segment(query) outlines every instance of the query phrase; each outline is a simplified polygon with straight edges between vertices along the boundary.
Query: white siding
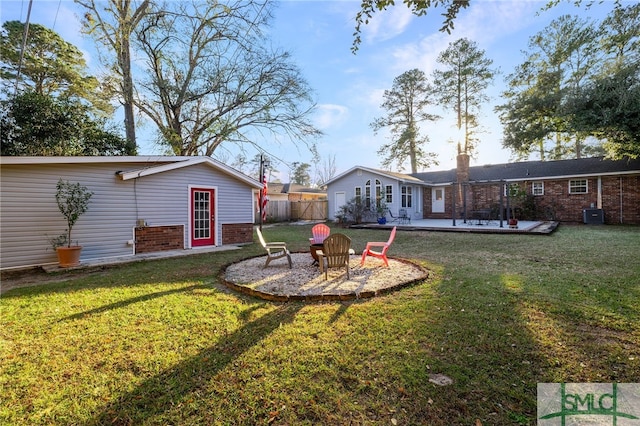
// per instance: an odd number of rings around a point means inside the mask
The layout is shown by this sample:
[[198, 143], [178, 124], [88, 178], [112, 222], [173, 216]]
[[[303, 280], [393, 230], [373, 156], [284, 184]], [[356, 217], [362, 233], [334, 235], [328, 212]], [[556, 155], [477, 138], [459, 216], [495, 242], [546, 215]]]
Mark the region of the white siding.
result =
[[397, 209], [399, 190], [398, 184], [396, 180], [366, 171], [360, 170], [355, 170], [328, 185], [327, 192], [329, 202], [328, 211], [329, 219], [334, 221], [336, 212], [340, 206], [335, 206], [335, 193], [340, 192], [344, 192], [347, 203], [355, 197], [355, 188], [359, 186], [362, 190], [362, 196], [365, 197], [365, 183], [371, 179], [371, 185], [372, 197], [375, 197], [375, 179], [380, 180], [383, 191], [386, 185], [393, 185], [393, 204], [386, 206], [393, 211]]
[[209, 166], [201, 164], [123, 181], [115, 173], [150, 166], [145, 163], [108, 163], [68, 164], [3, 164], [1, 169], [0, 192], [0, 269], [40, 265], [58, 262], [55, 253], [51, 248], [47, 238], [59, 235], [66, 229], [66, 222], [59, 212], [55, 200], [55, 187], [59, 178], [87, 186], [94, 193], [87, 211], [74, 226], [72, 238], [83, 246], [82, 260], [104, 258], [133, 254], [133, 247], [127, 245], [127, 241], [133, 239], [133, 230], [139, 217], [148, 221], [148, 225], [185, 224], [185, 244], [189, 242], [189, 184], [215, 188], [217, 192], [216, 245], [221, 243], [222, 223], [253, 223], [253, 199], [251, 187], [229, 175], [221, 173]]
[[[384, 192], [386, 185], [391, 185], [393, 189], [393, 203], [387, 204], [387, 208], [392, 211], [394, 215], [398, 213], [401, 204], [401, 195], [400, 188], [403, 184], [399, 180], [367, 171], [356, 169], [349, 173], [330, 183], [327, 188], [327, 192], [329, 203], [328, 212], [329, 220], [335, 220], [335, 213], [340, 206], [335, 205], [336, 199], [335, 194], [341, 192], [345, 192], [345, 197], [347, 202], [355, 197], [355, 188], [359, 186], [362, 190], [362, 196], [365, 197], [365, 183], [371, 179], [371, 186], [372, 196], [375, 196], [375, 179], [380, 180]], [[405, 182], [404, 185], [411, 186], [413, 193], [413, 206], [409, 214], [413, 217], [420, 217], [419, 213], [421, 210], [421, 187], [417, 185], [413, 185]]]

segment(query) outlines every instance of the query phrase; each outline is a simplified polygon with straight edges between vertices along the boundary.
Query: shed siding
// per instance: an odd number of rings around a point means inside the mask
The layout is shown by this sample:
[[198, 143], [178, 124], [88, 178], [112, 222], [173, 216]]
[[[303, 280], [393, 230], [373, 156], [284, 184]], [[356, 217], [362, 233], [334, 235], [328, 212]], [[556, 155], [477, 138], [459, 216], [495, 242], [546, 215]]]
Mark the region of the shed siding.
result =
[[185, 245], [189, 244], [190, 238], [189, 207], [189, 187], [215, 188], [216, 193], [216, 245], [222, 244], [222, 223], [252, 223], [253, 217], [253, 193], [252, 188], [230, 176], [219, 173], [213, 173], [210, 167], [203, 165], [196, 165], [191, 167], [179, 169], [143, 177], [138, 179], [137, 186], [139, 218], [146, 220], [149, 226], [158, 226], [184, 224], [185, 228]]
[[83, 246], [82, 260], [86, 260], [134, 254], [134, 248], [126, 243], [134, 238], [134, 229], [138, 218], [145, 219], [149, 225], [185, 225], [185, 245], [189, 240], [189, 186], [210, 187], [216, 189], [216, 245], [222, 244], [222, 224], [227, 223], [253, 223], [253, 190], [247, 184], [203, 164], [177, 169], [129, 180], [122, 180], [116, 175], [117, 171], [134, 170], [150, 166], [145, 162], [129, 163], [103, 163], [10, 165], [2, 164], [0, 187], [0, 217], [2, 240], [0, 247], [0, 269], [57, 263], [57, 258], [48, 241], [48, 237], [54, 237], [64, 232], [66, 224], [57, 207], [55, 200], [55, 186], [60, 178], [73, 182], [79, 182], [93, 192], [88, 211], [80, 218], [74, 227], [72, 238]]
[[93, 192], [88, 211], [80, 217], [73, 230], [72, 238], [83, 246], [82, 259], [99, 258], [132, 254], [134, 249], [125, 243], [132, 238], [135, 221], [135, 208], [131, 189], [119, 182], [115, 174], [114, 165], [82, 164], [72, 166], [60, 164], [56, 165], [30, 165], [26, 166], [2, 165], [0, 220], [2, 224], [2, 243], [0, 247], [2, 268], [39, 265], [58, 262], [47, 238], [61, 235], [66, 230], [66, 222], [59, 212], [55, 200], [56, 184], [60, 178], [74, 182], [79, 182]]

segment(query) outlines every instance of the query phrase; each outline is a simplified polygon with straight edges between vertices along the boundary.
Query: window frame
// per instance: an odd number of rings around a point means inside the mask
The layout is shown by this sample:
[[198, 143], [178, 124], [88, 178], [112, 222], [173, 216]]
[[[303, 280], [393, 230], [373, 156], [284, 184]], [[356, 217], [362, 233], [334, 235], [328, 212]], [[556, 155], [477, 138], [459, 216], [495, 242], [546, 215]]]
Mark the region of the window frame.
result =
[[534, 181], [536, 182], [532, 182], [531, 193], [534, 196], [544, 196], [544, 182], [542, 181]]
[[412, 188], [414, 187], [407, 185], [401, 185], [400, 189], [401, 195], [401, 208], [406, 208], [411, 209], [413, 206], [413, 193]]
[[[365, 182], [364, 189], [364, 196], [363, 200], [364, 204], [367, 209], [370, 209], [372, 205], [372, 188], [371, 179], [370, 179]], [[374, 190], [375, 192], [375, 188], [374, 186]]]
[[384, 195], [385, 193], [385, 203], [388, 204], [392, 204], [393, 202], [393, 185], [386, 185]]
[[[568, 183], [568, 188], [569, 194], [580, 194], [580, 195], [589, 193], [588, 184], [588, 179], [571, 179]], [[579, 192], [577, 189], [580, 189], [584, 187], [584, 191], [580, 190]]]
[[507, 182], [504, 186], [504, 196], [512, 198], [518, 195], [522, 188], [519, 183], [511, 183]]

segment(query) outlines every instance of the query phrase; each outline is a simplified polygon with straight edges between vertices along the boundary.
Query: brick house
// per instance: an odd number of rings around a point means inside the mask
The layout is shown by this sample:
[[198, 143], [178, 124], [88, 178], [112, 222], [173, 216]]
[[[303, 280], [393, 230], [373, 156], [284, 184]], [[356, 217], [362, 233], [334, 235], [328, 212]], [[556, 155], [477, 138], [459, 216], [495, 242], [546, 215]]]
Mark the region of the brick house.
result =
[[[466, 208], [467, 212], [488, 209], [496, 211], [496, 206], [507, 206], [509, 202], [513, 208], [528, 216], [522, 219], [552, 219], [564, 222], [584, 222], [586, 213], [590, 218], [597, 214], [604, 224], [640, 224], [640, 160], [608, 160], [600, 157], [552, 161], [531, 161], [469, 167], [469, 158], [465, 155], [458, 155], [456, 170], [419, 173], [411, 175], [430, 185], [424, 191], [423, 204], [424, 218], [450, 218], [455, 205], [456, 217], [461, 217]], [[432, 209], [436, 203], [434, 197], [439, 189], [444, 196], [444, 209]], [[521, 197], [512, 197], [517, 193]]]
[[553, 220], [578, 223], [586, 220], [612, 224], [629, 224], [640, 225], [640, 159], [630, 160], [608, 160], [601, 157], [551, 161], [531, 161], [469, 167], [468, 155], [458, 155], [456, 169], [409, 174], [396, 173], [357, 166], [327, 182], [327, 192], [329, 203], [329, 218], [333, 219], [340, 206], [353, 197], [371, 197], [381, 189], [387, 198], [387, 204], [393, 212], [400, 208], [406, 209], [414, 219], [437, 219], [471, 217], [473, 212], [488, 211], [495, 216], [501, 213], [505, 219], [511, 214], [520, 219]]

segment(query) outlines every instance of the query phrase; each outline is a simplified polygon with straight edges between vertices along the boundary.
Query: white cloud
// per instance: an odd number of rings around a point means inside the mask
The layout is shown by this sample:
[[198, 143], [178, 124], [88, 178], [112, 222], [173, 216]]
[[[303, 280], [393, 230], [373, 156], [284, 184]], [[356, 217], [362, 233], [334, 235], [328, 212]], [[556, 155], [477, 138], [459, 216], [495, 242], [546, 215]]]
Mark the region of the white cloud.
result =
[[542, 5], [540, 1], [533, 0], [525, 1], [512, 1], [499, 0], [495, 1], [480, 1], [474, 4], [466, 11], [461, 13], [453, 33], [458, 38], [466, 37], [481, 44], [490, 44], [494, 41], [530, 25], [536, 17], [536, 13], [541, 9]]
[[409, 8], [402, 5], [398, 5], [383, 11], [376, 12], [368, 24], [362, 27], [364, 38], [368, 43], [373, 43], [391, 39], [403, 33], [412, 20], [413, 16]]
[[316, 126], [321, 130], [325, 130], [343, 123], [349, 118], [349, 111], [347, 107], [341, 105], [331, 104], [321, 104], [316, 107], [315, 122]]

